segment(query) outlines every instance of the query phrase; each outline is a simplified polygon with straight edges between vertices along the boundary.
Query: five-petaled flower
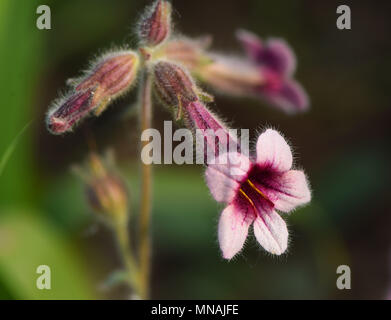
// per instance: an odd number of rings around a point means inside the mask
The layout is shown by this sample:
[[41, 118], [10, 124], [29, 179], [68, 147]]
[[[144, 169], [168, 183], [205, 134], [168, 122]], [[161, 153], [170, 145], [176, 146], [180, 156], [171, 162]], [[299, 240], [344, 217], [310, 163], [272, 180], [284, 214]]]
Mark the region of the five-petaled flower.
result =
[[210, 163], [206, 171], [206, 179], [210, 190], [216, 201], [229, 204], [223, 211], [220, 218], [218, 229], [218, 237], [224, 259], [231, 259], [241, 250], [247, 237], [249, 225], [253, 224], [256, 238], [266, 251], [278, 255], [282, 254], [286, 250], [288, 243], [288, 230], [285, 222], [276, 211], [287, 212], [310, 201], [311, 195], [307, 180], [303, 171], [292, 170], [293, 158], [289, 145], [277, 131], [269, 129], [259, 136], [256, 147], [257, 154], [256, 159], [252, 160], [239, 153], [229, 153], [218, 157], [215, 165]]

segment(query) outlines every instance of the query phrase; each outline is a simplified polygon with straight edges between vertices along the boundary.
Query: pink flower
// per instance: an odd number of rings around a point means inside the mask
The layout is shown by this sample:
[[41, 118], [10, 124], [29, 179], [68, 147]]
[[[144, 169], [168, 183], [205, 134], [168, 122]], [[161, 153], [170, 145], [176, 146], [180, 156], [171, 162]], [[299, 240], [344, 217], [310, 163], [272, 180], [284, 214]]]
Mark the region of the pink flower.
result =
[[276, 211], [287, 212], [310, 201], [311, 195], [304, 171], [292, 170], [293, 157], [289, 146], [282, 136], [276, 131], [269, 129], [259, 136], [256, 147], [257, 155], [254, 161], [239, 153], [234, 152], [219, 156], [216, 160], [216, 164], [210, 164], [206, 171], [206, 179], [210, 190], [216, 201], [226, 203], [227, 207], [223, 211], [220, 218], [218, 230], [218, 237], [224, 259], [231, 259], [241, 250], [248, 235], [248, 229], [253, 223], [256, 238], [266, 251], [278, 255], [282, 254], [286, 250], [288, 242], [288, 230], [285, 222]]
[[241, 30], [237, 32], [237, 36], [252, 63], [259, 67], [261, 75], [265, 79], [265, 83], [258, 87], [256, 91], [263, 99], [288, 113], [291, 113], [308, 109], [309, 101], [307, 94], [301, 85], [292, 78], [296, 68], [296, 58], [290, 46], [283, 39], [269, 39], [265, 44], [255, 35], [247, 31]]

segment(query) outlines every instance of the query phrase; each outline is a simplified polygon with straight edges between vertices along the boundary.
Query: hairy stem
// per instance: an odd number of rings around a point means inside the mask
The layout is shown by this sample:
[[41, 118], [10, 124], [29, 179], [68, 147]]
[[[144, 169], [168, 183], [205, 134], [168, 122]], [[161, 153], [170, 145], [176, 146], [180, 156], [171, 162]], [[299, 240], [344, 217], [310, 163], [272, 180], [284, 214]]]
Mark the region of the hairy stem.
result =
[[[141, 161], [141, 189], [139, 231], [140, 232], [139, 247], [140, 275], [140, 297], [143, 299], [149, 299], [149, 283], [151, 263], [151, 237], [150, 230], [152, 191], [152, 166]], [[151, 127], [152, 109], [152, 98], [151, 94], [152, 86], [151, 76], [146, 72], [142, 81], [140, 98], [141, 108], [141, 132]], [[141, 145], [142, 149], [149, 141], [142, 141]]]

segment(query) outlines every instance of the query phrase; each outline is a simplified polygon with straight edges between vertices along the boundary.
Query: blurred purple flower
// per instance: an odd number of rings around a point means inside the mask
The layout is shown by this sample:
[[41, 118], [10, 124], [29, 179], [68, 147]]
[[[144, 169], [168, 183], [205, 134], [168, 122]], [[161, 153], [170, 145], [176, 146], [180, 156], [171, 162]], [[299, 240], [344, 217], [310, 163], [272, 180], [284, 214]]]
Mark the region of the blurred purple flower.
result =
[[265, 80], [263, 84], [257, 87], [256, 90], [263, 99], [288, 113], [307, 110], [309, 106], [309, 100], [304, 88], [292, 78], [296, 68], [296, 58], [290, 46], [282, 39], [270, 39], [265, 43], [254, 34], [244, 30], [237, 31], [237, 37], [244, 48], [249, 58], [259, 69], [263, 79]]

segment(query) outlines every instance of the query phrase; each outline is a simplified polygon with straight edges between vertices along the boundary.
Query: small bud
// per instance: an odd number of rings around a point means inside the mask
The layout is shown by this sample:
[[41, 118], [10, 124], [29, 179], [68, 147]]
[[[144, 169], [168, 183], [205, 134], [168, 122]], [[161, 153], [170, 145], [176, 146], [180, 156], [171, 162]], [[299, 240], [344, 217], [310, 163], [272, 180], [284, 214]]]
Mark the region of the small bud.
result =
[[125, 184], [120, 177], [112, 172], [98, 155], [93, 153], [89, 155], [87, 162], [87, 170], [81, 170], [77, 168], [85, 183], [85, 190], [88, 202], [94, 212], [102, 216], [108, 223], [122, 223], [126, 222], [128, 215], [128, 196]]
[[126, 194], [124, 191], [124, 184], [117, 177], [108, 175], [105, 178], [92, 180], [90, 184], [86, 186], [86, 193], [88, 201], [91, 207], [99, 214], [120, 220], [123, 219], [127, 209], [127, 199]]
[[72, 80], [72, 91], [64, 98], [54, 103], [54, 106], [49, 110], [46, 121], [48, 130], [54, 134], [61, 134], [71, 130], [78, 122], [86, 117], [92, 112], [97, 116], [101, 114], [112, 100], [125, 93], [132, 85], [135, 81], [137, 75], [139, 63], [139, 56], [131, 50], [107, 55], [98, 60], [81, 80]]
[[148, 9], [144, 16], [141, 20], [138, 27], [139, 32], [139, 36], [142, 43], [147, 46], [156, 46], [162, 43], [169, 37], [171, 29], [171, 4], [167, 1], [162, 0], [158, 0]]
[[155, 92], [162, 102], [169, 107], [177, 108], [177, 119], [181, 119], [182, 109], [190, 103], [199, 100], [196, 93], [197, 89], [190, 75], [181, 67], [175, 64], [163, 61], [158, 61], [153, 68], [154, 84]]

